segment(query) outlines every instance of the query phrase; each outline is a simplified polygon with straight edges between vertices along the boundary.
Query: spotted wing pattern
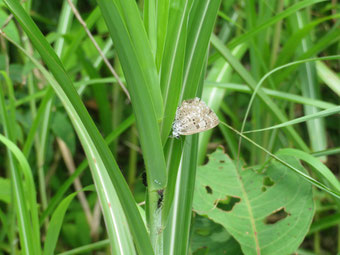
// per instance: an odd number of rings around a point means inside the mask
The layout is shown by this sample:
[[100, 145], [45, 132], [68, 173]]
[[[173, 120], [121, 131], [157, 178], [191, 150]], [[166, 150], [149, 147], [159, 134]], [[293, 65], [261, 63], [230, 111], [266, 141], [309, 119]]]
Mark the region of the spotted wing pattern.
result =
[[215, 113], [202, 101], [196, 97], [196, 98], [183, 101], [182, 105], [177, 108], [175, 120], [173, 124], [173, 136], [177, 137], [180, 135], [189, 135], [205, 131], [215, 127], [219, 124], [219, 120]]

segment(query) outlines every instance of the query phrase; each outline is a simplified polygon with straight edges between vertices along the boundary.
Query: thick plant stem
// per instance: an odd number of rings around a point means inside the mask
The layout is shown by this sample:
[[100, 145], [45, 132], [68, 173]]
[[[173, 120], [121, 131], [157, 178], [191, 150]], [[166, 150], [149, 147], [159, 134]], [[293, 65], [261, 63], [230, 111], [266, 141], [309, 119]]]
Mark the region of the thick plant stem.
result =
[[150, 238], [152, 246], [154, 250], [155, 254], [159, 255], [163, 254], [163, 237], [162, 216], [162, 202], [163, 201], [159, 200], [163, 198], [163, 196], [159, 194], [164, 191], [149, 191], [148, 195], [149, 195], [148, 207], [149, 211], [149, 222]]

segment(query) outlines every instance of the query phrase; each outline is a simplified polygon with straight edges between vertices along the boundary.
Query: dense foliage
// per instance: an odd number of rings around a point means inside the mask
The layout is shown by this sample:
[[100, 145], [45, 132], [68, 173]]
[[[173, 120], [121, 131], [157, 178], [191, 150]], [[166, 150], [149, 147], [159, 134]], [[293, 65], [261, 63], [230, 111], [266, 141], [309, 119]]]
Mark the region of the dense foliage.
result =
[[[69, 0], [44, 1], [40, 0], [0, 0], [0, 80], [0, 254], [115, 254], [335, 254], [340, 253], [340, 184], [337, 178], [340, 162], [339, 106], [340, 88], [340, 5], [337, 1], [303, 0], [254, 1], [250, 0], [89, 0], [85, 1]], [[183, 100], [200, 97], [221, 121], [218, 127], [198, 134], [174, 138], [171, 131], [177, 108]]]

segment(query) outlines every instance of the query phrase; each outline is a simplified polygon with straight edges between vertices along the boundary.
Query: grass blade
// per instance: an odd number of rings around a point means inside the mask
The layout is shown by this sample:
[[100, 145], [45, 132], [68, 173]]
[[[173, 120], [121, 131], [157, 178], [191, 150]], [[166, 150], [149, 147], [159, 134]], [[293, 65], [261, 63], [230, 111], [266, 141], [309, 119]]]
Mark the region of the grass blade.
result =
[[[55, 250], [58, 238], [61, 228], [64, 217], [67, 210], [70, 204], [73, 200], [74, 198], [80, 191], [78, 191], [69, 195], [61, 201], [57, 208], [52, 215], [48, 228], [46, 235], [46, 238], [44, 244], [44, 248], [43, 255], [51, 255], [55, 254]], [[88, 188], [85, 188], [81, 190], [82, 191], [88, 190], [92, 190]], [[91, 189], [93, 190], [94, 187]]]
[[311, 114], [292, 120], [276, 125], [266, 128], [248, 131], [242, 132], [245, 133], [252, 133], [257, 132], [270, 130], [279, 128], [287, 126], [296, 124], [310, 120], [317, 119], [315, 118], [320, 118], [335, 114], [340, 112], [340, 106], [336, 106], [338, 107], [331, 108], [323, 111], [321, 111]]
[[317, 62], [316, 63], [317, 73], [321, 80], [340, 97], [340, 79], [337, 74], [327, 67], [323, 62], [319, 61]]
[[[335, 107], [336, 105], [334, 104], [319, 100], [307, 98], [297, 95], [291, 93], [281, 92], [280, 91], [263, 88], [264, 93], [265, 93], [269, 96], [279, 99], [281, 99], [285, 100], [289, 102], [293, 102], [301, 104], [305, 104], [312, 105], [321, 109], [329, 109]], [[206, 83], [205, 81], [206, 86], [218, 87], [228, 89], [239, 92], [248, 93], [252, 93], [252, 91], [248, 86], [244, 85], [229, 83], [218, 83], [206, 81]]]
[[[152, 73], [156, 72], [156, 67], [151, 62], [153, 61], [150, 49], [144, 45], [135, 46], [132, 42], [130, 38], [132, 32], [127, 29], [124, 19], [124, 15], [120, 11], [119, 4], [113, 0], [98, 0], [98, 2], [111, 35], [113, 41], [124, 72], [132, 102], [133, 109], [136, 117], [136, 121], [146, 166], [149, 189], [153, 191], [164, 188], [166, 184], [165, 162], [164, 158], [157, 119], [160, 115], [159, 110], [163, 111], [161, 106], [157, 107], [157, 112], [155, 111], [156, 105], [154, 101], [159, 101], [158, 106], [162, 100], [159, 87], [158, 87], [159, 93], [156, 91], [152, 93], [151, 90], [156, 86], [159, 86], [159, 82], [153, 78], [154, 75], [146, 77], [144, 70], [148, 70]], [[147, 58], [142, 61], [141, 53], [148, 51]], [[135, 23], [142, 25], [138, 12]], [[136, 33], [138, 34], [142, 33], [142, 38], [146, 40], [146, 35], [141, 32]], [[128, 15], [131, 17], [137, 13]], [[140, 37], [135, 40], [141, 41]], [[144, 32], [144, 28], [139, 28]], [[136, 27], [131, 31], [135, 31]], [[133, 26], [133, 23], [128, 26]], [[134, 9], [138, 7], [131, 7]], [[153, 97], [160, 97], [156, 99]]]
[[[301, 90], [304, 97], [316, 99], [320, 99], [320, 90], [319, 85], [317, 81], [317, 76], [316, 72], [315, 63], [311, 62], [307, 62], [302, 64], [299, 70], [299, 75], [301, 83]], [[306, 122], [309, 136], [309, 140], [311, 145], [312, 151], [318, 151], [326, 149], [327, 145], [325, 127], [323, 119], [312, 119]], [[307, 18], [301, 12], [297, 12], [294, 18], [293, 26], [300, 28], [304, 27], [306, 23], [310, 22], [306, 20]], [[300, 55], [307, 52], [311, 45], [311, 40], [310, 36], [305, 37], [307, 38], [302, 39], [300, 47], [296, 52]], [[317, 113], [318, 109], [313, 106], [304, 105], [304, 110], [305, 114], [310, 114]], [[326, 161], [326, 158], [322, 159]], [[317, 136], [314, 134], [318, 134]]]

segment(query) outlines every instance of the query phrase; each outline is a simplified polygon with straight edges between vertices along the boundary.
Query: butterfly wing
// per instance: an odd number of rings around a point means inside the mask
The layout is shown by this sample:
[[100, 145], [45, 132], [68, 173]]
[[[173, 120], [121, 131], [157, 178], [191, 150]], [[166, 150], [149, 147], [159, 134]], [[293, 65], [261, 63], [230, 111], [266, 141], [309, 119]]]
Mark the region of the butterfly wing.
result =
[[177, 133], [181, 135], [189, 135], [202, 132], [210, 129], [218, 125], [219, 123], [218, 117], [216, 115], [205, 103], [198, 98], [194, 98], [196, 99], [192, 99], [184, 101], [177, 111], [176, 114], [175, 124]]

